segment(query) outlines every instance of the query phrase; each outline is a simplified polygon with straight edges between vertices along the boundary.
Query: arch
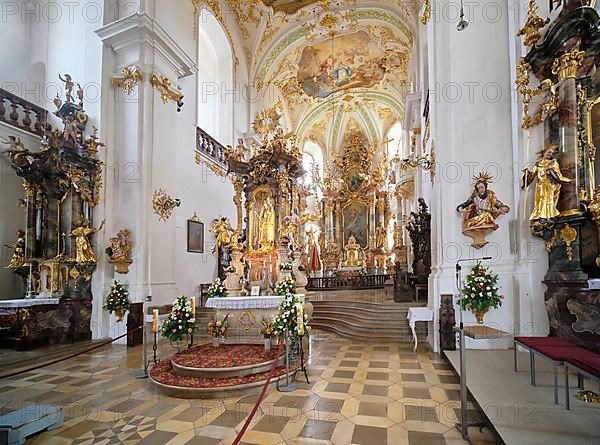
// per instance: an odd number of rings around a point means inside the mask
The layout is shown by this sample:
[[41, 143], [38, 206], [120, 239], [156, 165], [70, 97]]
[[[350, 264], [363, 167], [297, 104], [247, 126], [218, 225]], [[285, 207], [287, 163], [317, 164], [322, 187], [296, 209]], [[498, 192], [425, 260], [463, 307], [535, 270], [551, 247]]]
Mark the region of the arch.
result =
[[401, 122], [395, 122], [390, 129], [387, 134], [386, 140], [387, 142], [388, 155], [390, 159], [397, 155], [403, 158], [407, 156], [407, 150], [404, 141], [404, 134], [403, 127]]
[[221, 24], [211, 11], [203, 7], [200, 12], [198, 35], [198, 72], [197, 76], [198, 86], [197, 125], [224, 144], [230, 143], [234, 138], [234, 108], [236, 96], [234, 78], [234, 57], [231, 45], [227, 35]]

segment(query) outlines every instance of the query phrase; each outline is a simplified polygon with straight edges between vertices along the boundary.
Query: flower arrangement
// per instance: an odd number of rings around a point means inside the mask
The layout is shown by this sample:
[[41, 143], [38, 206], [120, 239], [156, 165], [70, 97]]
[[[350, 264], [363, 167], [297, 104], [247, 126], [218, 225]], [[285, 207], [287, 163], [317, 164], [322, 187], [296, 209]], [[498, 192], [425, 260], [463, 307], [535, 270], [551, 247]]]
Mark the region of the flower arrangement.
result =
[[273, 333], [280, 338], [282, 338], [286, 329], [293, 340], [309, 335], [309, 330], [307, 325], [308, 319], [307, 314], [304, 313], [301, 299], [299, 296], [291, 294], [287, 294], [281, 302], [279, 306], [279, 313], [273, 321]]
[[208, 289], [207, 293], [209, 298], [220, 298], [227, 297], [228, 293], [226, 288], [220, 278], [216, 278]]
[[306, 268], [303, 264], [300, 264], [297, 269], [298, 269], [299, 272], [306, 272], [307, 269]]
[[289, 262], [279, 263], [279, 270], [282, 271], [291, 271], [292, 269], [292, 264]]
[[284, 296], [290, 294], [296, 294], [296, 284], [294, 279], [290, 277], [286, 277], [276, 285], [275, 289], [275, 293], [280, 296]]
[[368, 275], [368, 270], [366, 269], [368, 268], [362, 267], [359, 272], [360, 277], [361, 276], [364, 276]]
[[492, 307], [496, 309], [502, 305], [503, 296], [499, 294], [498, 275], [493, 273], [487, 268], [480, 263], [477, 263], [466, 277], [465, 284], [462, 290], [463, 296], [459, 302], [462, 309], [468, 309], [476, 315], [478, 323], [482, 324], [485, 313]]
[[273, 322], [274, 321], [270, 320], [263, 319], [261, 325], [260, 333], [263, 337], [265, 339], [271, 339], [274, 333], [274, 327]]
[[208, 335], [214, 338], [224, 337], [225, 333], [227, 329], [227, 320], [230, 314], [227, 314], [222, 321], [220, 320], [213, 320], [208, 323], [207, 330]]
[[231, 266], [226, 267], [224, 270], [225, 273], [235, 273], [236, 271], [236, 270], [233, 266], [229, 265]]
[[197, 327], [195, 323], [195, 317], [192, 311], [192, 307], [191, 300], [183, 294], [176, 299], [173, 305], [169, 318], [165, 321], [161, 327], [161, 335], [171, 341], [181, 341], [185, 335], [190, 335], [197, 331]]
[[130, 304], [128, 291], [125, 287], [123, 283], [117, 280], [114, 280], [109, 291], [106, 298], [106, 302], [104, 307], [111, 315], [114, 311], [119, 318], [119, 321], [121, 321], [126, 310], [128, 310]]

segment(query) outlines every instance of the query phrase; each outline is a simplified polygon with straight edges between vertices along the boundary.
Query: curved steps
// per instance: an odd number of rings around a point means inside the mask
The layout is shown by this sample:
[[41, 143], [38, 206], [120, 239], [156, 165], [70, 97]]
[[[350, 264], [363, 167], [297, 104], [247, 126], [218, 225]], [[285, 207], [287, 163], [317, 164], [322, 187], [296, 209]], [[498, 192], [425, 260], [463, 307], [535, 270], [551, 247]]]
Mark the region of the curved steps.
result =
[[283, 356], [277, 357], [278, 350], [265, 351], [263, 345], [233, 344], [221, 345], [217, 348], [211, 344], [203, 344], [173, 355], [170, 359], [158, 363], [155, 367], [151, 369], [149, 375], [152, 382], [161, 392], [167, 395], [180, 398], [202, 398], [229, 397], [233, 394], [246, 394], [260, 388], [264, 385], [274, 363], [278, 363], [271, 383], [276, 383], [279, 379], [284, 377], [285, 371], [283, 364]]
[[[327, 300], [310, 301], [315, 309], [309, 325], [315, 328], [331, 331], [345, 337], [358, 339], [368, 342], [395, 342], [412, 343], [413, 339], [411, 330], [408, 323], [407, 316], [409, 307], [423, 306], [427, 304], [403, 303], [377, 303], [361, 301]], [[416, 328], [417, 337], [420, 342], [425, 341], [427, 336], [427, 324], [419, 323]]]

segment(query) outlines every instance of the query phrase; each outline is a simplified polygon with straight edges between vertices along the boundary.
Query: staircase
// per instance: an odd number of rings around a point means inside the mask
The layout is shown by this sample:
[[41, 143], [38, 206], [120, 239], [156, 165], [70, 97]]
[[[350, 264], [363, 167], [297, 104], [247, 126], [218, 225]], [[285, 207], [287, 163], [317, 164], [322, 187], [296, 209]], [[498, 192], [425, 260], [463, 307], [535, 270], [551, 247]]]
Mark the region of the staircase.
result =
[[[407, 315], [409, 307], [426, 306], [426, 303], [381, 303], [339, 300], [333, 300], [315, 301], [311, 300], [314, 310], [310, 325], [315, 328], [334, 332], [342, 336], [368, 342], [390, 342], [413, 343], [412, 333], [408, 324]], [[418, 323], [416, 327], [417, 338], [420, 343], [426, 341], [427, 333], [427, 323]]]

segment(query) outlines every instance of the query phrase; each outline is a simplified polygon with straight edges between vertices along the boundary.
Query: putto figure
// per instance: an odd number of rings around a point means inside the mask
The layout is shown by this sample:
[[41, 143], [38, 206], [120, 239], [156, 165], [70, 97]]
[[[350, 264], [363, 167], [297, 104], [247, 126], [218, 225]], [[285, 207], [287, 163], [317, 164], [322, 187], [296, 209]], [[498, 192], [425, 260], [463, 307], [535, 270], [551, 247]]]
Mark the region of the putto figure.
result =
[[472, 193], [468, 200], [457, 206], [457, 211], [463, 214], [463, 234], [473, 238], [474, 241], [472, 246], [479, 249], [489, 243], [485, 240], [485, 236], [489, 233], [496, 230], [498, 226], [495, 221], [499, 216], [509, 212], [510, 208], [499, 200], [494, 192], [487, 187], [493, 178], [487, 173], [483, 172], [473, 178], [474, 184], [474, 188]]

